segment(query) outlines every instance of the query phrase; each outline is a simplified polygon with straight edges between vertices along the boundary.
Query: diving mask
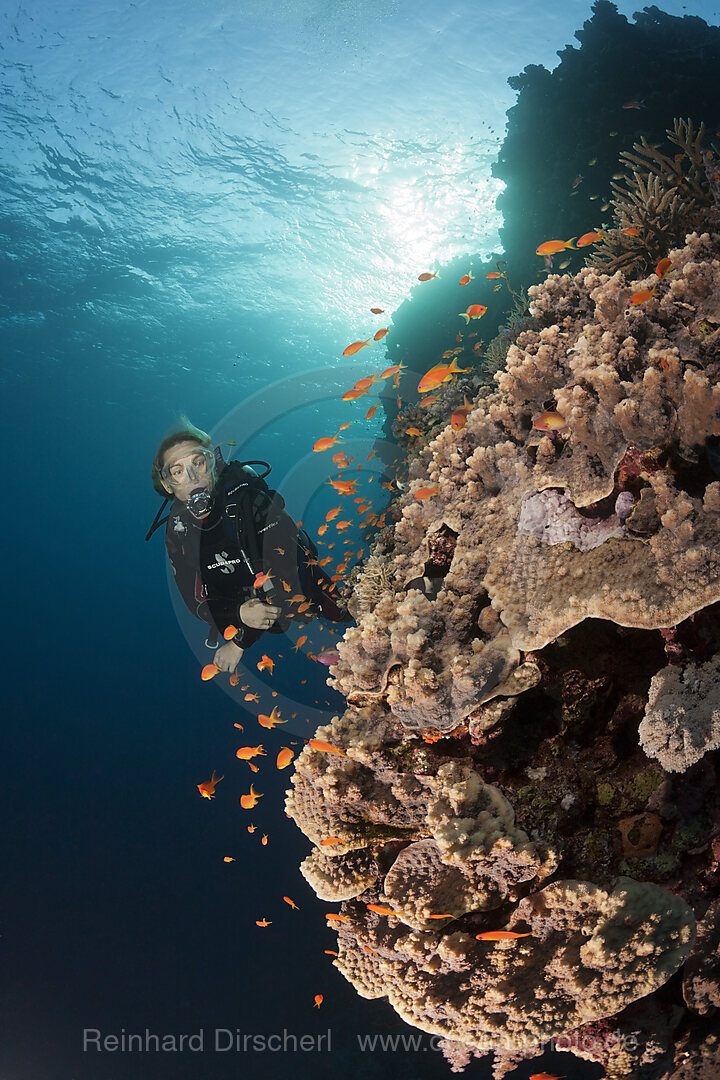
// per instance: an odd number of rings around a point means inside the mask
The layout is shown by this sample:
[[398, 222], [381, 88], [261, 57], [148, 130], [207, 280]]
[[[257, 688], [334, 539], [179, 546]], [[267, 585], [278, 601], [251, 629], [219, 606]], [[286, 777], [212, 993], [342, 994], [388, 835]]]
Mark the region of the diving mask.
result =
[[163, 467], [160, 472], [161, 477], [169, 486], [177, 487], [186, 482], [200, 482], [211, 473], [215, 460], [215, 456], [212, 450], [198, 445], [170, 464]]

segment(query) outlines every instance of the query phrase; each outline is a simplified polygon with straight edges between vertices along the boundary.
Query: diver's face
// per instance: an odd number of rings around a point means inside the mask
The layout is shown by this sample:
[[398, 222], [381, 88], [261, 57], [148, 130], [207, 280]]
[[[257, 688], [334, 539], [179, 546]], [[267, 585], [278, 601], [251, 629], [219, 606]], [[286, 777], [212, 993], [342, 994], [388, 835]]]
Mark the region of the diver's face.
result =
[[201, 489], [211, 492], [214, 484], [214, 476], [212, 464], [212, 452], [190, 439], [174, 446], [165, 452], [162, 471], [162, 483], [167, 493], [185, 504], [192, 492]]

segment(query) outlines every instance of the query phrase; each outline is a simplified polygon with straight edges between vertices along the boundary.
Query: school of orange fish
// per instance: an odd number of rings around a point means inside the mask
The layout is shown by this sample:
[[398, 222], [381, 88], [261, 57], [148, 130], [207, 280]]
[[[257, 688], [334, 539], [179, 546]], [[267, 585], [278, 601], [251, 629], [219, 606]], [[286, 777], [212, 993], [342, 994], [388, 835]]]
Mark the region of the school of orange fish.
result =
[[[464, 349], [464, 344], [444, 352], [441, 361], [430, 368], [418, 382], [417, 391], [423, 396], [453, 381], [459, 375], [472, 369], [458, 367], [457, 357]], [[601, 241], [604, 230], [594, 230], [568, 240], [552, 240], [541, 243], [536, 250], [550, 270], [554, 256], [564, 251], [579, 249]], [[405, 365], [400, 363], [361, 378], [340, 398], [344, 402], [354, 401], [368, 394], [375, 384], [391, 378], [397, 390]], [[356, 495], [358, 478], [343, 480], [342, 475], [355, 461], [340, 450], [331, 457], [339, 476], [327, 480], [340, 497]], [[354, 498], [358, 515], [364, 518], [366, 544], [370, 542], [372, 531], [383, 527], [389, 510], [374, 513], [369, 495]], [[323, 539], [332, 523], [338, 535], [352, 526], [352, 519], [334, 520], [345, 510], [342, 504], [327, 510], [324, 523], [317, 530], [319, 546], [327, 545], [329, 551], [336, 545]], [[568, 429], [565, 417], [547, 409], [533, 421], [533, 428], [552, 438]], [[254, 759], [268, 756], [262, 744], [239, 747], [235, 756], [257, 774], [259, 767]], [[498, 929], [475, 934], [479, 942], [510, 941], [532, 935], [532, 931], [520, 932]], [[354, 341], [343, 350], [342, 356], [347, 358], [383, 339], [391, 330], [384, 326], [366, 339]], [[339, 444], [339, 434], [351, 426], [351, 422], [343, 422], [333, 436], [320, 437], [312, 447], [313, 452], [324, 452]], [[288, 740], [290, 745], [279, 748], [275, 761], [278, 771], [287, 768], [293, 760], [299, 740]], [[286, 722], [275, 705], [268, 714], [258, 712], [257, 723], [268, 730]], [[315, 752], [346, 756], [343, 749], [319, 739], [302, 739]], [[462, 428], [472, 407], [463, 396], [463, 405], [452, 412], [450, 422], [455, 431]], [[197, 785], [201, 797], [210, 800], [214, 798], [216, 785], [224, 778], [213, 771], [210, 779]], [[472, 303], [458, 315], [466, 320], [466, 326], [485, 315], [487, 307], [481, 303]], [[263, 796], [251, 783], [248, 792], [240, 796], [240, 807], [251, 811]], [[505, 285], [512, 294], [506, 274], [499, 268], [484, 275], [496, 292]], [[316, 654], [308, 652], [310, 658], [330, 666], [339, 660], [337, 651], [331, 647]], [[337, 563], [331, 581], [336, 582], [343, 578], [353, 554], [350, 550]], [[628, 301], [633, 307], [649, 301], [656, 291], [654, 287], [635, 292]], [[297, 604], [296, 613], [302, 617], [310, 605], [306, 597], [297, 593], [290, 598], [289, 604]], [[385, 917], [398, 917], [402, 913], [380, 905], [368, 904], [368, 910]], [[258, 670], [274, 674], [275, 661], [264, 653], [256, 665]], [[420, 501], [438, 495], [438, 484], [415, 491], [414, 497]], [[671, 270], [671, 261], [666, 258], [658, 262], [655, 273], [660, 280]], [[207, 682], [220, 672], [214, 664], [208, 664], [201, 670], [201, 678]], [[257, 575], [254, 584], [258, 590], [272, 578], [272, 568]], [[327, 912], [326, 923], [352, 923], [348, 916]], [[564, 1080], [558, 1075], [541, 1072], [530, 1075], [529, 1080]], [[436, 272], [423, 272], [417, 277], [420, 282], [428, 282], [441, 276]], [[339, 837], [330, 836], [319, 841], [322, 847], [344, 842]], [[259, 696], [243, 686], [246, 702], [259, 702]], [[432, 913], [428, 918], [453, 921], [455, 916], [447, 913]], [[311, 641], [302, 633], [293, 647], [295, 651]], [[464, 287], [475, 279], [469, 270], [458, 281]], [[258, 927], [267, 928], [274, 922], [264, 916], [255, 922]], [[236, 626], [228, 626], [223, 635], [229, 641], [237, 632]], [[322, 567], [333, 561], [333, 555], [310, 563]], [[436, 395], [422, 398], [421, 408], [439, 399]], [[367, 410], [365, 420], [371, 420], [378, 406], [377, 402]], [[418, 428], [408, 427], [405, 433], [418, 437], [423, 434]], [[299, 908], [288, 895], [281, 899], [295, 911]], [[390, 493], [397, 488], [394, 480], [381, 484]], [[342, 546], [355, 548], [357, 541], [351, 537], [344, 540]], [[371, 314], [384, 315], [384, 308], [372, 307]], [[324, 996], [316, 994], [314, 1007], [320, 1007]], [[239, 675], [231, 675], [230, 685], [239, 685]], [[364, 546], [353, 552], [360, 560], [365, 551]], [[628, 235], [638, 235], [638, 229], [621, 230]], [[257, 827], [251, 822], [246, 828], [253, 835]], [[337, 952], [325, 948], [325, 954], [336, 958]], [[224, 863], [234, 863], [235, 857], [224, 856]], [[267, 846], [268, 836], [263, 833], [260, 843]], [[280, 581], [286, 592], [293, 591], [286, 582]], [[638, 103], [628, 103], [627, 108], [641, 107]], [[479, 353], [481, 345], [479, 341], [472, 350]], [[455, 341], [462, 343], [463, 335], [459, 333]], [[236, 723], [235, 727], [243, 731], [243, 725]]]

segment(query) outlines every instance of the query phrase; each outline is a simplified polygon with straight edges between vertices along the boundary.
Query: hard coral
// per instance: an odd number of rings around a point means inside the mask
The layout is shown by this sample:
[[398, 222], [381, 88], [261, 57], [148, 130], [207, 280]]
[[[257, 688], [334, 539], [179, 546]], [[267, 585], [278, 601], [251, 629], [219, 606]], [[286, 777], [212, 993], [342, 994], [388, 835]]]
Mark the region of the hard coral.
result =
[[638, 727], [641, 744], [647, 754], [660, 762], [664, 769], [671, 772], [684, 772], [708, 752], [720, 747], [720, 654], [703, 664], [690, 663], [684, 668], [671, 665], [662, 669], [652, 679], [644, 718]]

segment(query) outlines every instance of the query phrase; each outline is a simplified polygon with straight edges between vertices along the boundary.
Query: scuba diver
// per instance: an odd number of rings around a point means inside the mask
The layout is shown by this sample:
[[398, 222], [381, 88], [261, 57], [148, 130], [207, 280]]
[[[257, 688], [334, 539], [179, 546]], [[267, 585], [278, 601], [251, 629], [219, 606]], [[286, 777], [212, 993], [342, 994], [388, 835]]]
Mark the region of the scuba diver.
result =
[[[165, 498], [146, 537], [146, 541], [166, 521], [165, 543], [178, 590], [190, 612], [209, 626], [206, 644], [215, 649], [214, 664], [221, 670], [233, 674], [245, 650], [266, 632], [283, 633], [294, 618], [307, 619], [318, 615], [338, 624], [353, 621], [334, 583], [317, 563], [318, 550], [309, 536], [287, 514], [283, 497], [264, 482], [271, 467], [265, 462], [224, 462], [219, 446], [213, 449], [210, 436], [182, 417], [182, 426], [162, 440], [154, 457], [151, 474], [154, 489]], [[221, 635], [231, 625], [238, 629], [234, 637], [217, 648]], [[303, 614], [297, 614], [299, 596], [310, 604]], [[253, 469], [253, 464], [267, 467], [262, 476]], [[168, 516], [161, 518], [165, 505], [172, 500]]]

